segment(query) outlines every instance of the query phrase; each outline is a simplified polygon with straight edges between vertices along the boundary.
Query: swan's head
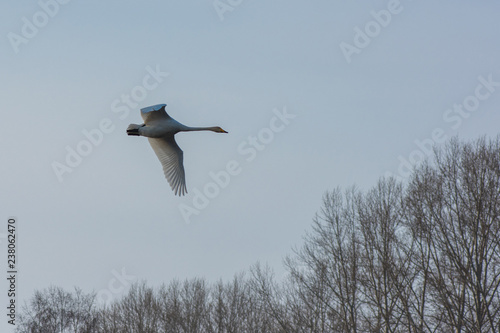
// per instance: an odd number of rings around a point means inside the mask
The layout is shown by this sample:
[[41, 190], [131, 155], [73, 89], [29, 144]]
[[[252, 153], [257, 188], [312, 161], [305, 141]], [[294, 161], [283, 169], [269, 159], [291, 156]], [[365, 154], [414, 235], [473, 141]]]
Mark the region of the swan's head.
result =
[[224, 130], [220, 127], [214, 127], [213, 130], [214, 132], [221, 133], [228, 133], [228, 132]]

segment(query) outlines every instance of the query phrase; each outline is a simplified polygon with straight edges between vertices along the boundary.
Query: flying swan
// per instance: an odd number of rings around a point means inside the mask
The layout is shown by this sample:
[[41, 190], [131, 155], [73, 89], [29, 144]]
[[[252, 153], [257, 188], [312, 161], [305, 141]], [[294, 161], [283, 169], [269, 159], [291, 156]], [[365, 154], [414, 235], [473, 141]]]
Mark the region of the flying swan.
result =
[[130, 124], [127, 129], [127, 134], [131, 136], [143, 136], [148, 138], [150, 144], [161, 163], [167, 180], [175, 194], [181, 196], [187, 193], [183, 163], [183, 152], [177, 144], [173, 136], [178, 132], [197, 131], [212, 131], [218, 133], [228, 133], [220, 127], [188, 127], [178, 122], [169, 116], [165, 110], [166, 104], [158, 104], [141, 109], [141, 115], [145, 123], [140, 125], [134, 124]]

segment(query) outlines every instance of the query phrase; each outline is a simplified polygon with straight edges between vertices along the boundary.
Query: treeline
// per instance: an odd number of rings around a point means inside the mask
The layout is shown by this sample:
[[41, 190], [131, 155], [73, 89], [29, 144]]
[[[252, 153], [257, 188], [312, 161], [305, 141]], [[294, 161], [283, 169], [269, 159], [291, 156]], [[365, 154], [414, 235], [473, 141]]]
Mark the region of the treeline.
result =
[[461, 142], [455, 139], [436, 152], [433, 160], [418, 167], [404, 185], [392, 179], [382, 179], [371, 190], [364, 192], [354, 188], [344, 191], [337, 189], [325, 194], [320, 213], [314, 219], [312, 229], [304, 238], [304, 244], [285, 259], [288, 276], [281, 281], [275, 278], [271, 269], [257, 264], [228, 282], [209, 283], [201, 278], [183, 282], [175, 281], [154, 289], [144, 282], [134, 284], [125, 296], [106, 307], [96, 304], [95, 294], [86, 294], [79, 290], [68, 292], [56, 287], [37, 292], [26, 306], [19, 319], [18, 332], [149, 332], [235, 332], [256, 333], [273, 332], [500, 332], [500, 137], [493, 140], [482, 139], [471, 142]]

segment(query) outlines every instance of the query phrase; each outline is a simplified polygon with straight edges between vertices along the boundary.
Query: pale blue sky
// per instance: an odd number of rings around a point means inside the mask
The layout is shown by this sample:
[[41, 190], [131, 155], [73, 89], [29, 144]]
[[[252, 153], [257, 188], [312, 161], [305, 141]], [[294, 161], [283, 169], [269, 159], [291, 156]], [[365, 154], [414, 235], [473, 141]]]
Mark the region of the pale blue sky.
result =
[[[19, 301], [28, 300], [33, 291], [53, 284], [67, 288], [77, 285], [87, 291], [106, 290], [115, 272], [125, 268], [126, 272], [155, 286], [175, 278], [205, 277], [209, 279], [229, 278], [258, 261], [268, 263], [283, 275], [281, 261], [294, 245], [298, 245], [320, 205], [323, 193], [338, 186], [368, 188], [387, 172], [397, 174], [402, 160], [419, 154], [415, 140], [428, 140], [435, 129], [441, 129], [447, 137], [458, 134], [465, 139], [499, 133], [500, 83], [499, 3], [495, 1], [419, 1], [401, 0], [389, 23], [372, 34], [371, 41], [347, 62], [339, 46], [343, 42], [354, 45], [355, 27], [376, 26], [372, 12], [386, 10], [395, 1], [243, 1], [220, 19], [211, 0], [166, 2], [162, 1], [72, 1], [61, 6], [16, 52], [8, 36], [21, 35], [26, 20], [43, 19], [42, 7], [35, 1], [1, 2], [0, 107], [3, 111], [0, 145], [4, 158], [0, 166], [2, 219], [0, 233], [5, 233], [7, 216], [19, 218]], [[180, 122], [191, 126], [218, 125], [230, 132], [226, 136], [212, 133], [177, 134], [177, 140], [184, 152], [189, 196], [175, 198], [163, 176], [161, 167], [145, 139], [125, 136], [127, 124], [141, 122], [139, 108], [165, 102], [170, 115]], [[238, 162], [242, 171], [187, 225], [178, 208], [180, 204], [193, 206], [194, 188], [202, 190], [211, 180], [209, 173], [221, 171], [232, 159]], [[109, 119], [112, 129], [72, 172], [64, 174], [60, 183], [52, 167], [53, 162], [65, 163], [67, 146], [74, 150], [86, 138], [81, 131], [95, 129], [103, 119]], [[284, 110], [297, 116], [249, 163], [237, 148], [270, 125], [274, 109]], [[111, 106], [124, 106], [121, 97], [146, 90], [147, 95], [121, 119]], [[153, 90], [140, 89], [149, 69], [167, 73]], [[452, 110], [445, 121], [446, 110], [465, 101], [473, 103], [477, 88], [482, 99], [462, 116]], [[481, 87], [480, 76], [495, 83], [490, 87]]]

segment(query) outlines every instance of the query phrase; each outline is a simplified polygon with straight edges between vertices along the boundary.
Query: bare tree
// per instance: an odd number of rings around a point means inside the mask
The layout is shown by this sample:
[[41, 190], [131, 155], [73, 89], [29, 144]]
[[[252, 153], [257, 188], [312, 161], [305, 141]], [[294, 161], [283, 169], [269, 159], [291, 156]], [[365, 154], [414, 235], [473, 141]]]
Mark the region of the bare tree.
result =
[[180, 282], [174, 279], [168, 286], [162, 285], [158, 291], [158, 297], [161, 316], [161, 332], [181, 332], [183, 319], [182, 310], [183, 306], [181, 298], [182, 286]]
[[436, 151], [436, 159], [434, 165], [426, 164], [416, 172], [409, 187], [409, 203], [413, 212], [416, 234], [421, 245], [423, 255], [427, 257], [427, 267], [421, 267], [429, 276], [433, 306], [434, 323], [438, 329], [456, 332], [498, 332], [500, 328], [500, 159], [500, 142], [498, 138], [489, 142], [483, 139], [470, 143], [463, 143], [454, 138], [444, 149]]
[[370, 331], [390, 332], [411, 331], [412, 316], [408, 311], [412, 286], [414, 278], [411, 258], [413, 245], [405, 226], [402, 185], [397, 183], [394, 179], [381, 179], [375, 187], [357, 201], [361, 239], [363, 243], [362, 250], [362, 287], [365, 302], [363, 314], [365, 328]]
[[241, 332], [248, 332], [252, 322], [252, 314], [255, 304], [251, 299], [251, 295], [248, 284], [243, 274], [236, 275], [231, 283], [225, 283], [221, 280], [212, 286], [210, 296], [210, 309], [206, 323], [206, 332], [232, 333]]
[[98, 324], [99, 315], [96, 306], [94, 293], [88, 294], [84, 294], [80, 289], [76, 288], [74, 294], [63, 290], [62, 288], [52, 286], [42, 291], [36, 291], [29, 304], [25, 305], [19, 319], [19, 323], [17, 327], [17, 332], [44, 333], [61, 333], [65, 332], [84, 333], [94, 333]]
[[145, 282], [137, 282], [132, 285], [126, 295], [117, 302], [111, 305], [110, 312], [114, 314], [108, 316], [110, 318], [114, 318], [121, 332], [125, 332], [157, 333], [160, 325], [159, 317], [160, 318], [159, 308], [156, 294], [152, 288], [147, 286]]
[[308, 332], [329, 332], [334, 331], [357, 332], [360, 312], [360, 243], [358, 236], [358, 214], [355, 203], [359, 194], [354, 188], [342, 195], [340, 189], [324, 195], [322, 211], [314, 219], [312, 232], [306, 235], [303, 247], [295, 251], [295, 256], [286, 258], [285, 264], [290, 273], [291, 284], [294, 295], [289, 295], [288, 299], [295, 310], [292, 317], [297, 331], [301, 331], [297, 327], [306, 328]]
[[[274, 274], [270, 268], [257, 263], [250, 269], [252, 277], [248, 283], [255, 307], [256, 311], [251, 316], [260, 316], [260, 320], [256, 320], [256, 324], [252, 328], [258, 332], [299, 332], [293, 324], [293, 313], [296, 313], [293, 304], [288, 296], [291, 292], [293, 294], [291, 285], [281, 285], [275, 281]], [[284, 290], [289, 290], [288, 295]], [[303, 309], [300, 305], [298, 308]]]

